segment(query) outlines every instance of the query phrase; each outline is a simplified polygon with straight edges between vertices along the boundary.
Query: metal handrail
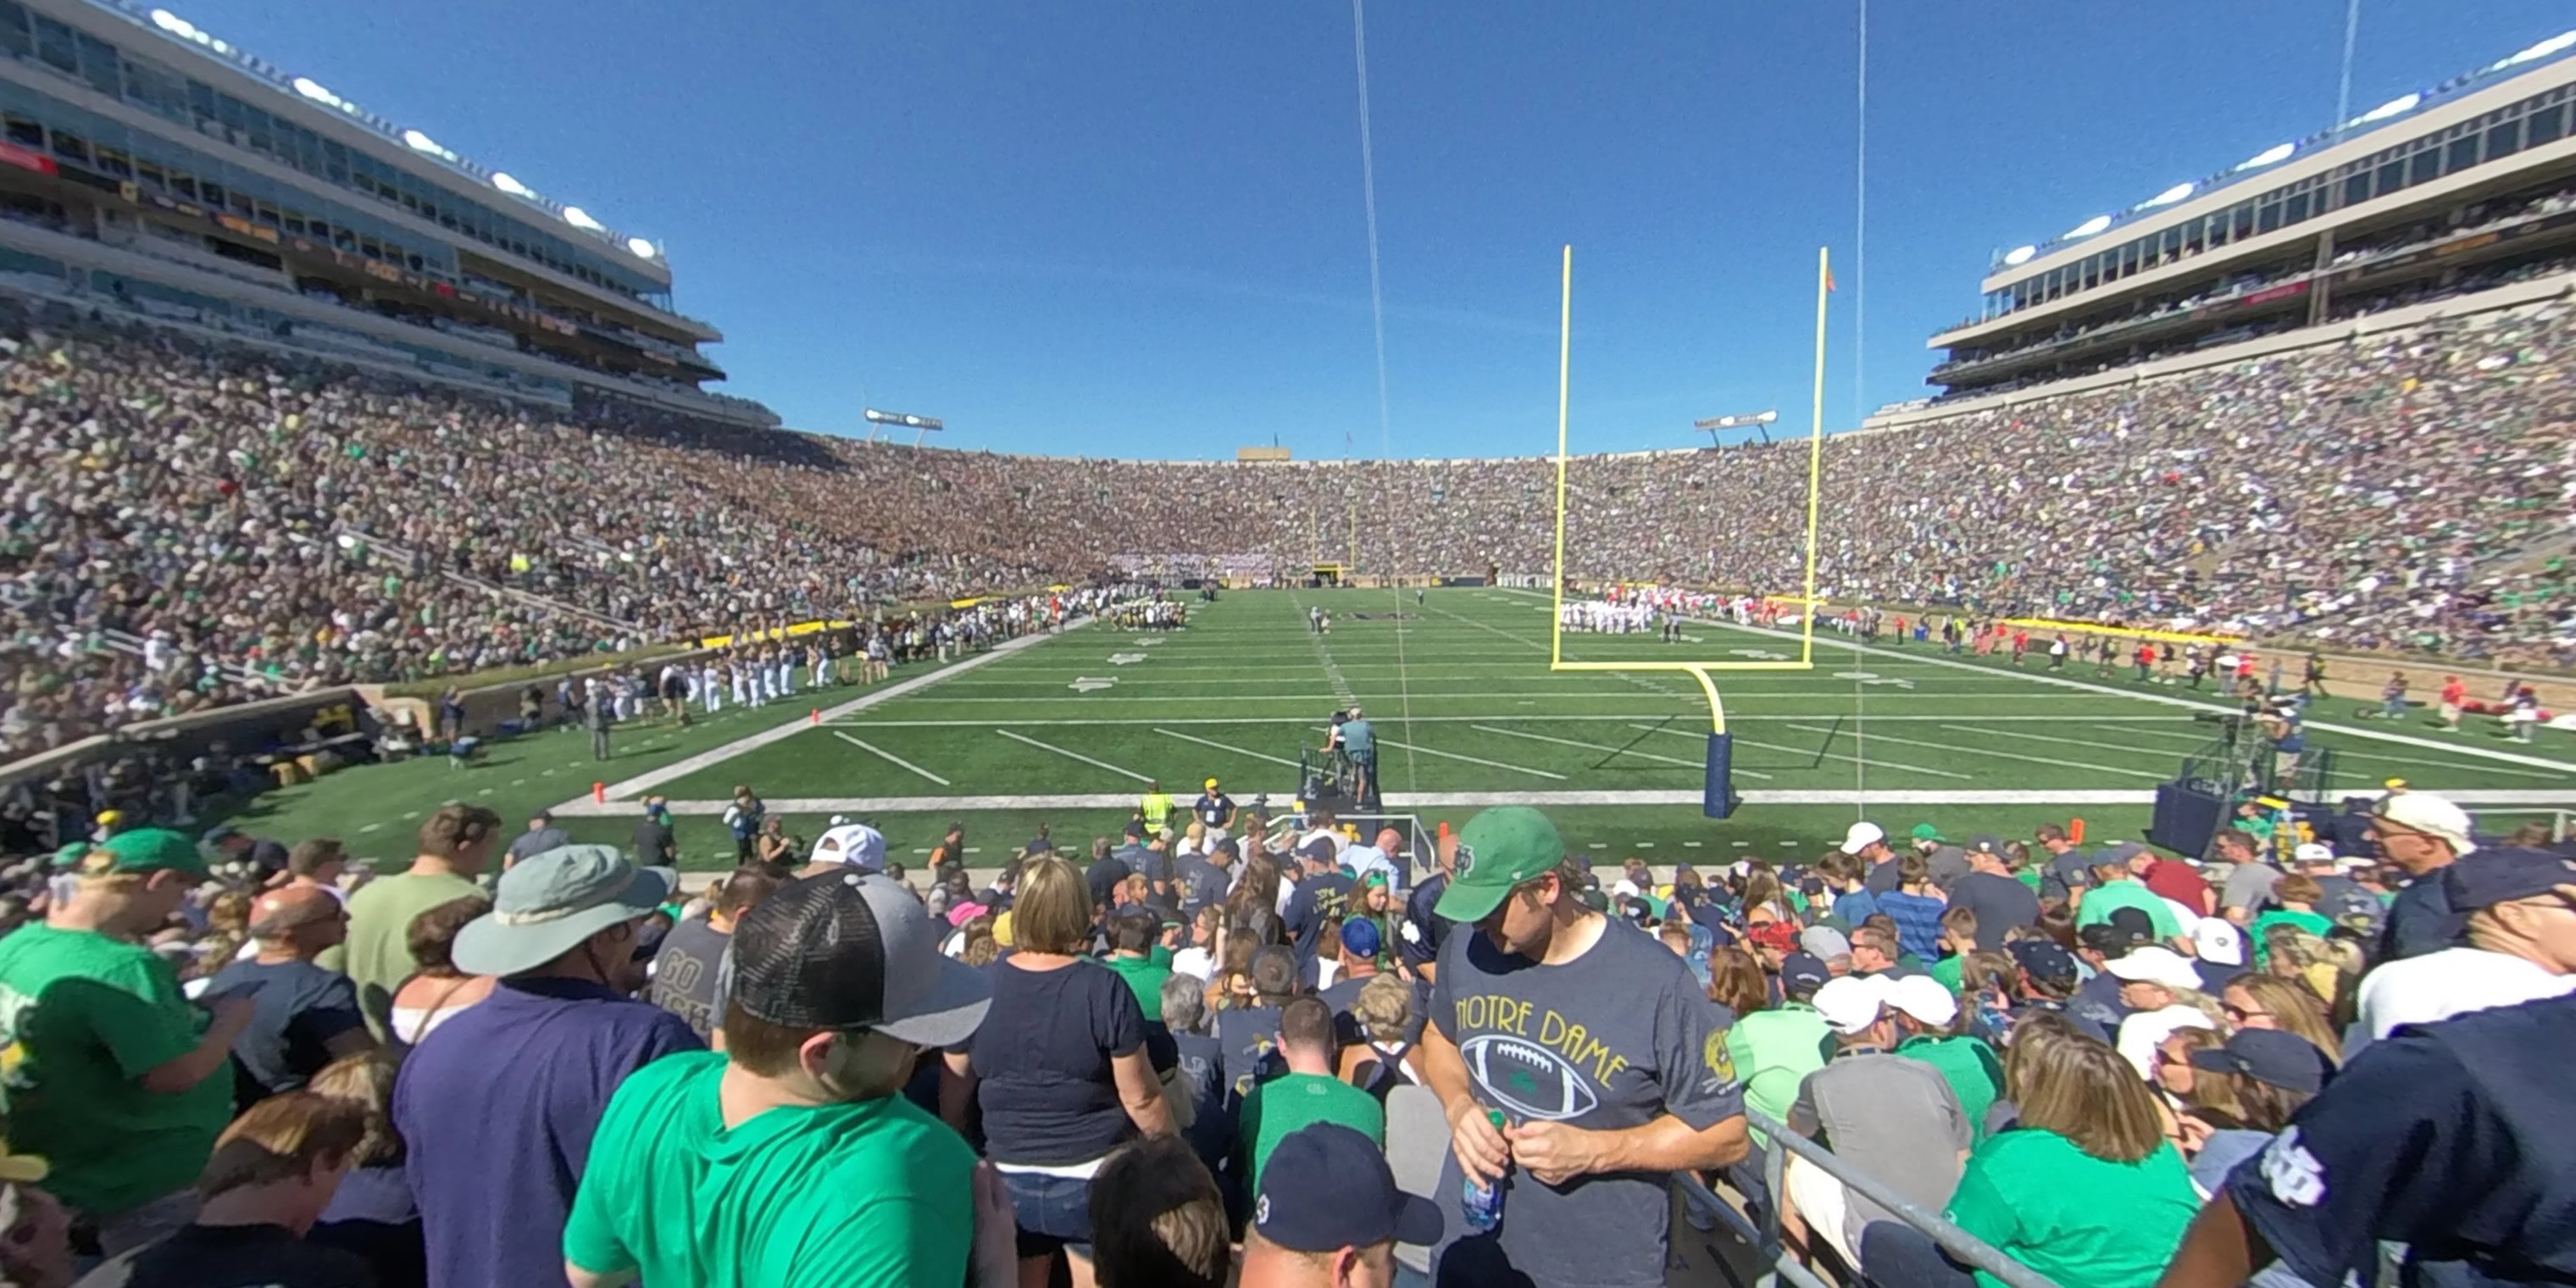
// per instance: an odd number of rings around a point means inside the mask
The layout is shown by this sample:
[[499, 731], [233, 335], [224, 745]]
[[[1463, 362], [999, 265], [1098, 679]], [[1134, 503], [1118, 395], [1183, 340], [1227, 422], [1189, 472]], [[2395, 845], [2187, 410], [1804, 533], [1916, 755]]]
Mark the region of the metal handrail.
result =
[[[1934, 1212], [1893, 1191], [1888, 1185], [1760, 1112], [1748, 1108], [1744, 1111], [1749, 1127], [1767, 1137], [1773, 1147], [1765, 1151], [1764, 1181], [1770, 1192], [1761, 1229], [1716, 1196], [1706, 1185], [1687, 1173], [1677, 1174], [1688, 1197], [1730, 1224], [1737, 1234], [1770, 1259], [1776, 1271], [1796, 1288], [1831, 1288], [1815, 1272], [1787, 1253], [1779, 1234], [1786, 1156], [1792, 1152], [1926, 1236], [1954, 1258], [1995, 1277], [2010, 1288], [2059, 1288], [2055, 1283]], [[1768, 1274], [1756, 1288], [1772, 1288]]]

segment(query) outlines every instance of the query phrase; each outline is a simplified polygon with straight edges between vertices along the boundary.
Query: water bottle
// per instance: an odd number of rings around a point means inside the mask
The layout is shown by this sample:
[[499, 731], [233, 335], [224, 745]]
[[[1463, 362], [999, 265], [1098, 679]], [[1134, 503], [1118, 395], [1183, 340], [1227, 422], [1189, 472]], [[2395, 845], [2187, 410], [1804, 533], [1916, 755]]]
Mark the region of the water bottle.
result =
[[[1462, 1186], [1461, 1209], [1464, 1223], [1470, 1234], [1494, 1229], [1501, 1220], [1504, 1197], [1504, 1185], [1508, 1178], [1507, 1174], [1488, 1185], [1481, 1184], [1471, 1176], [1465, 1179]], [[1501, 1111], [1489, 1109], [1485, 1112], [1489, 1122], [1499, 1133], [1506, 1127], [1506, 1117]]]

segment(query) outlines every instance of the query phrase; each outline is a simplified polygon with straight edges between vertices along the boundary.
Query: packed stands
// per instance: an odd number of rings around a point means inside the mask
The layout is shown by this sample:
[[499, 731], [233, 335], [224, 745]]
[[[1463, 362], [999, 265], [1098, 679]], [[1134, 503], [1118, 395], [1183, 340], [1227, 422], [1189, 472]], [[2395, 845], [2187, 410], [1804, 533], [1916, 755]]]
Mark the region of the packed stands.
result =
[[[744, 429], [584, 394], [568, 416], [163, 326], [37, 302], [8, 304], [7, 618], [15, 684], [0, 736], [22, 752], [123, 722], [304, 686], [449, 676], [736, 629], [1137, 569], [1294, 577], [1355, 547], [1359, 571], [1461, 576], [1548, 566], [1553, 464], [1541, 458], [1245, 464], [1012, 457]], [[2343, 648], [2421, 651], [2515, 667], [2576, 665], [2576, 611], [2563, 561], [2576, 502], [2576, 444], [2563, 377], [2572, 315], [2556, 303], [2454, 318], [2173, 376], [1827, 440], [1819, 587], [1835, 599], [2293, 635]], [[1576, 458], [1570, 472], [1570, 573], [1778, 592], [1795, 588], [1803, 558], [1807, 450], [1794, 443]]]

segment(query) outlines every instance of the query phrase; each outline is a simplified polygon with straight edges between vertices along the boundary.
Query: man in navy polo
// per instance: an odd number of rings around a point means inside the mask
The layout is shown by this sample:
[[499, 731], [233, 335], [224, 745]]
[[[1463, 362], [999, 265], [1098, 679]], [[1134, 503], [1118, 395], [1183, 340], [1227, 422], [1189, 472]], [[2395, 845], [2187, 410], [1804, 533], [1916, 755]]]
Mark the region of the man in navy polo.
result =
[[509, 868], [496, 885], [493, 910], [462, 928], [451, 951], [460, 972], [499, 977], [488, 998], [440, 1025], [407, 1057], [393, 1097], [392, 1119], [409, 1146], [405, 1168], [423, 1223], [430, 1283], [514, 1285], [563, 1283], [563, 1238], [574, 1194], [609, 1096], [627, 1075], [662, 1055], [705, 1047], [685, 1020], [630, 995], [643, 981], [642, 926], [669, 896], [675, 877], [668, 868], [637, 868], [612, 847], [576, 844], [540, 854]]

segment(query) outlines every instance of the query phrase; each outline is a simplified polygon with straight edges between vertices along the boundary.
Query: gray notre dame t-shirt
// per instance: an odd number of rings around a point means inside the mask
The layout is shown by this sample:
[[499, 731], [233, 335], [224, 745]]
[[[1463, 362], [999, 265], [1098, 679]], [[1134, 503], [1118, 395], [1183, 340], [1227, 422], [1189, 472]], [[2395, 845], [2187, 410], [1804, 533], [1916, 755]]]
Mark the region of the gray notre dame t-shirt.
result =
[[2258, 862], [2236, 866], [2226, 874], [2222, 895], [2222, 908], [2240, 908], [2253, 912], [2260, 911], [2271, 898], [2274, 889], [2284, 874], [2279, 869], [2265, 863]]
[[702, 1040], [720, 1023], [722, 1000], [718, 987], [719, 963], [725, 960], [731, 936], [715, 929], [703, 918], [694, 918], [674, 926], [664, 937], [657, 950], [647, 999], [685, 1021]]
[[[1634, 927], [1612, 921], [1593, 948], [1568, 964], [1549, 966], [1500, 952], [1481, 933], [1452, 934], [1443, 946], [1431, 1007], [1431, 1022], [1460, 1050], [1475, 1099], [1518, 1123], [1546, 1119], [1593, 1131], [1643, 1126], [1666, 1112], [1701, 1131], [1742, 1113], [1742, 1097], [1725, 1039], [1734, 1017], [1704, 995], [1682, 958]], [[1493, 1233], [1467, 1238], [1458, 1208], [1463, 1176], [1453, 1154], [1444, 1164], [1438, 1194], [1447, 1226], [1436, 1279], [1443, 1284], [1515, 1282], [1661, 1288], [1668, 1230], [1666, 1173], [1599, 1173], [1552, 1188], [1517, 1170], [1508, 1180], [1501, 1223]]]

